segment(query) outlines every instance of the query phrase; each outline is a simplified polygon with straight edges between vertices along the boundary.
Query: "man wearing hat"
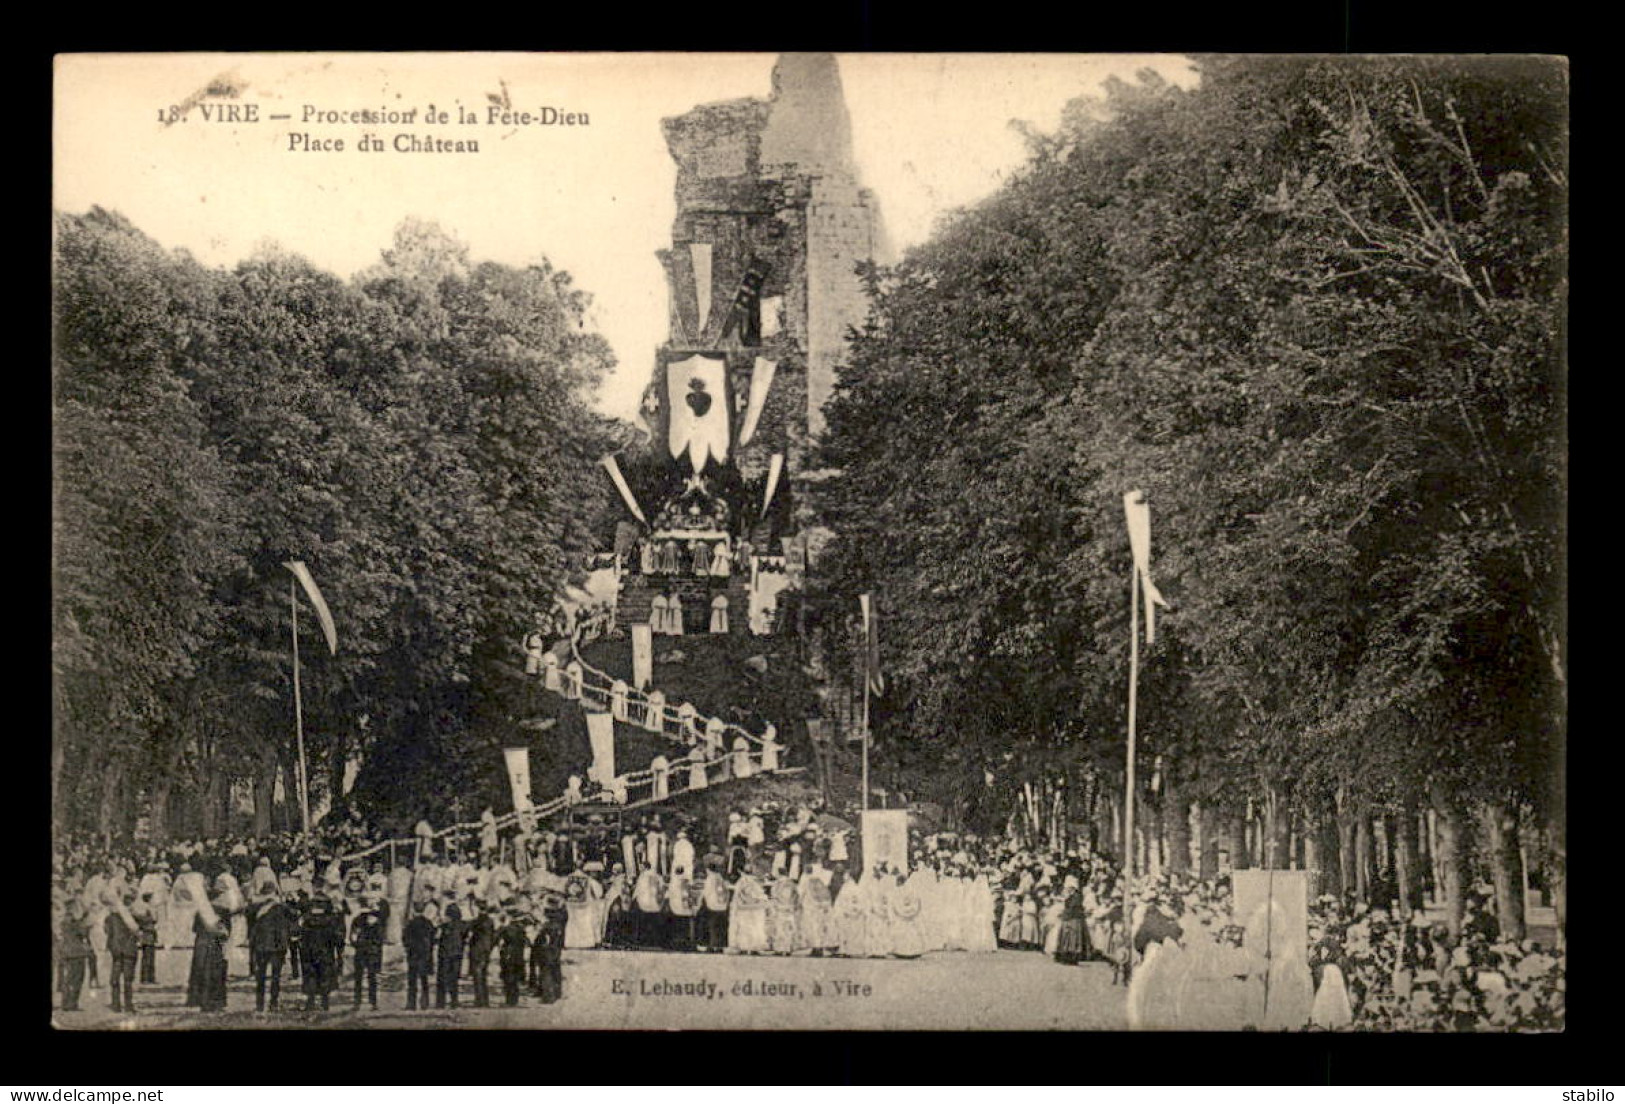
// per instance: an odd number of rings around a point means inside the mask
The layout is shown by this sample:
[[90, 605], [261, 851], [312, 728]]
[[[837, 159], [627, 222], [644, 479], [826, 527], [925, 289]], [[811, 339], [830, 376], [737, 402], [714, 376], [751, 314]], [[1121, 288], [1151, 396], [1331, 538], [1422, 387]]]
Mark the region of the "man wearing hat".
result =
[[344, 938], [344, 919], [331, 897], [325, 893], [317, 893], [309, 901], [300, 920], [299, 933], [303, 971], [303, 989], [306, 996], [305, 1010], [313, 1010], [318, 999], [323, 1010], [329, 1010], [332, 991], [336, 988]]
[[475, 1008], [490, 1008], [489, 975], [489, 964], [497, 942], [497, 932], [494, 917], [481, 901], [475, 900], [469, 904], [475, 915], [469, 926], [467, 947], [469, 972], [473, 986]]
[[458, 981], [462, 970], [467, 936], [467, 926], [456, 898], [456, 890], [448, 890], [437, 939], [436, 1008], [458, 1008]]
[[362, 910], [352, 919], [350, 939], [355, 948], [354, 979], [354, 1006], [358, 1011], [361, 1005], [364, 975], [366, 979], [369, 1003], [372, 1010], [377, 1011], [378, 975], [382, 968], [386, 925], [384, 911], [378, 896], [369, 892], [362, 896]]
[[549, 894], [544, 901], [543, 918], [533, 951], [533, 972], [537, 981], [537, 993], [544, 1005], [554, 1003], [562, 998], [562, 953], [564, 946], [567, 915], [563, 899], [556, 894]]
[[497, 936], [500, 975], [505, 1007], [518, 1006], [520, 992], [525, 980], [527, 952], [529, 948], [529, 937], [525, 930], [519, 910], [511, 904], [502, 910], [502, 926]]
[[420, 995], [424, 1009], [429, 1008], [429, 977], [432, 972], [436, 935], [434, 924], [427, 915], [428, 903], [420, 900], [412, 905], [413, 916], [404, 924], [402, 937], [407, 965], [407, 1010], [412, 1011], [418, 1010]]
[[728, 944], [728, 925], [729, 888], [724, 876], [722, 855], [712, 852], [705, 857], [705, 871], [701, 897], [702, 905], [700, 914], [698, 938], [700, 949], [716, 952], [724, 950]]
[[293, 908], [276, 893], [256, 899], [250, 906], [249, 942], [251, 971], [255, 977], [256, 991], [256, 1011], [265, 1012], [267, 981], [269, 976], [270, 1011], [278, 1010], [283, 964], [291, 945], [298, 918]]

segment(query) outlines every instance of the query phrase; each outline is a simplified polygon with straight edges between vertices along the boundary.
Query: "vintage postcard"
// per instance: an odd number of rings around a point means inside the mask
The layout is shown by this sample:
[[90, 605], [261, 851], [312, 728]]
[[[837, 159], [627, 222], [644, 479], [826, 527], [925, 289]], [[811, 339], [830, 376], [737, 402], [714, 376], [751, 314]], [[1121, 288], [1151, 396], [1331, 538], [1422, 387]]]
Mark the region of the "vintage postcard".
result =
[[62, 54], [55, 61], [53, 243], [53, 994], [57, 1028], [953, 1029], [1544, 1032], [1565, 1027], [1567, 63], [1550, 57], [1103, 56], [1098, 54]]

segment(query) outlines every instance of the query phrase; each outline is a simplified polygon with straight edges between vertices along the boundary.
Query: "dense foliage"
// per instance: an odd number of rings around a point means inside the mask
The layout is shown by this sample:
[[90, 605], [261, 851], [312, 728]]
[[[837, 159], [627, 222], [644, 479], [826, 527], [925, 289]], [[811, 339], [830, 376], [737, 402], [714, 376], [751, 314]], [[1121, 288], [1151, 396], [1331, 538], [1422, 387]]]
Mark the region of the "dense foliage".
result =
[[1031, 161], [1007, 186], [890, 269], [870, 271], [873, 308], [829, 410], [827, 514], [840, 538], [827, 562], [842, 611], [864, 589], [882, 596], [891, 687], [878, 709], [878, 746], [918, 787], [979, 792], [991, 771], [1007, 810], [1032, 797], [1023, 784], [1062, 774], [1076, 796], [1121, 789], [1128, 655], [1129, 562], [1122, 493], [1142, 487], [1151, 503], [1154, 571], [1171, 604], [1141, 665], [1142, 796], [1176, 833], [1169, 861], [1179, 866], [1191, 801], [1220, 819], [1268, 808], [1270, 838], [1318, 841], [1323, 870], [1359, 862], [1371, 816], [1392, 816], [1403, 844], [1423, 807], [1438, 816], [1447, 894], [1474, 837], [1504, 894], [1519, 823], [1543, 829], [1559, 879], [1566, 660], [1562, 613], [1565, 486], [1566, 74], [1559, 63], [1505, 59], [1203, 58], [1198, 88], [1116, 84], [1103, 101], [1074, 103], [1056, 137], [1034, 138]]
[[521, 635], [571, 580], [610, 515], [593, 460], [618, 433], [585, 405], [612, 360], [605, 341], [584, 329], [585, 295], [545, 262], [521, 269], [471, 261], [462, 246], [428, 223], [406, 222], [378, 264], [348, 283], [270, 247], [227, 272], [162, 249], [118, 215], [96, 209], [56, 219], [54, 683], [57, 697], [52, 791], [61, 824], [121, 834], [147, 813], [150, 832], [221, 830], [233, 783], [253, 785], [258, 828], [269, 828], [277, 772], [294, 795], [289, 559], [305, 560], [335, 615], [340, 649], [329, 655], [308, 605], [301, 615], [304, 720], [316, 802], [340, 796], [345, 763], [363, 749], [370, 754], [358, 785], [383, 809], [411, 794], [411, 816], [455, 789], [461, 757], [448, 754], [469, 730], [512, 722], [491, 670], [515, 661]]

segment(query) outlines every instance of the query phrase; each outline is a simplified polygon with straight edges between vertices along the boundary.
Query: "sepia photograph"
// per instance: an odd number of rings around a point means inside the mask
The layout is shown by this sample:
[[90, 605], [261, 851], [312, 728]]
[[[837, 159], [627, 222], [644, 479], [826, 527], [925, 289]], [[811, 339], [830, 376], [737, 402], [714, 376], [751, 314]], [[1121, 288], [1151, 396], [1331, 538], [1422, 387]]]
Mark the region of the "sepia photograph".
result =
[[61, 53], [53, 74], [51, 476], [50, 1024], [59, 1031], [546, 1029], [1547, 1034], [1565, 1031], [1569, 63], [1548, 55], [782, 53]]

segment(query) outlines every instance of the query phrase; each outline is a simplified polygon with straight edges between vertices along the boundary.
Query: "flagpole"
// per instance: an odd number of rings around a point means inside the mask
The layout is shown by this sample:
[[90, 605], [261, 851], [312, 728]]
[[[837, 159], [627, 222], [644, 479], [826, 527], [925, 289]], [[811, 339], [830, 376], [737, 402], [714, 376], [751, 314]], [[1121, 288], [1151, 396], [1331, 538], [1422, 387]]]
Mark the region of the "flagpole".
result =
[[1132, 885], [1135, 863], [1134, 818], [1136, 789], [1135, 780], [1136, 710], [1139, 646], [1138, 642], [1139, 570], [1136, 565], [1131, 567], [1131, 634], [1126, 767], [1126, 790], [1124, 820], [1124, 868], [1123, 919], [1127, 940], [1124, 979], [1126, 983], [1132, 972], [1134, 955], [1134, 933], [1132, 923]]
[[310, 831], [310, 817], [308, 795], [308, 782], [302, 726], [302, 709], [298, 638], [297, 593], [298, 579], [290, 579], [290, 603], [292, 614], [293, 675], [296, 721], [296, 737], [301, 809], [304, 835], [308, 838]]
[[870, 725], [869, 712], [869, 679], [866, 641], [865, 669], [863, 674], [862, 721], [863, 738], [862, 747], [862, 786], [863, 790], [862, 807], [864, 812], [868, 812], [870, 799], [869, 774]]

